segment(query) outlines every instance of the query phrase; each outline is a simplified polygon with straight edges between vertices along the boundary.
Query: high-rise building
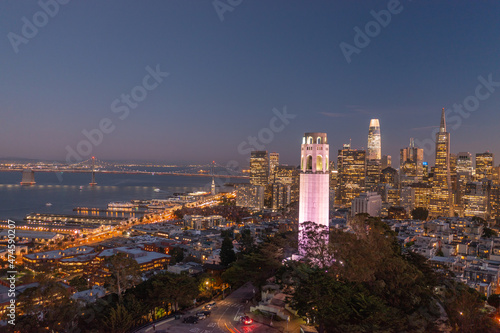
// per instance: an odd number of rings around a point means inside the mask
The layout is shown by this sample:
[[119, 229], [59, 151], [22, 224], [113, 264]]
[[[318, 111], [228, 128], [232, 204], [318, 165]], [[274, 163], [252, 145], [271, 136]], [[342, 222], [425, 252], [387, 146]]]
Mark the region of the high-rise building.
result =
[[368, 141], [367, 150], [367, 160], [381, 160], [381, 135], [380, 128], [379, 119], [371, 119], [369, 127]]
[[403, 185], [407, 185], [413, 183], [422, 181], [424, 174], [423, 159], [424, 153], [422, 148], [418, 148], [414, 146], [414, 141], [411, 137], [409, 146], [400, 150], [400, 166], [401, 182]]
[[366, 156], [366, 173], [365, 188], [368, 190], [373, 190], [380, 181], [381, 163], [381, 142], [380, 125], [378, 119], [371, 119], [369, 128], [368, 139], [367, 151]]
[[484, 182], [470, 182], [466, 184], [465, 193], [463, 197], [464, 215], [470, 217], [477, 216], [485, 219], [489, 218], [488, 210], [489, 192], [489, 187], [488, 180]]
[[300, 171], [296, 166], [277, 165], [274, 170], [274, 174], [273, 183], [285, 185], [290, 187], [291, 194], [290, 195], [290, 201], [295, 202], [299, 200], [299, 181]]
[[273, 175], [275, 167], [279, 165], [279, 153], [275, 152], [271, 152], [270, 154], [269, 152], [269, 182], [272, 182]]
[[276, 210], [287, 207], [291, 202], [291, 186], [278, 183], [274, 183], [270, 186], [272, 186], [272, 193], [271, 206], [273, 210]]
[[305, 133], [302, 141], [301, 150], [300, 194], [299, 205], [299, 253], [303, 255], [306, 252], [308, 240], [303, 238], [301, 233], [303, 222], [313, 222], [322, 226], [328, 230], [329, 224], [329, 146], [326, 133]]
[[264, 186], [264, 187], [268, 184], [269, 178], [269, 168], [268, 151], [252, 151], [250, 159], [250, 184], [256, 186]]
[[398, 183], [399, 178], [397, 170], [391, 167], [387, 167], [382, 170], [381, 175], [381, 183], [383, 184], [387, 184], [392, 187], [397, 188], [399, 181]]
[[420, 183], [414, 183], [409, 185], [410, 187], [414, 189], [415, 198], [414, 205], [415, 208], [420, 207], [427, 209], [429, 208], [431, 198], [432, 190], [432, 186], [426, 183], [422, 182]]
[[366, 163], [366, 150], [351, 149], [350, 144], [344, 144], [343, 149], [338, 151], [338, 161], [337, 165], [338, 175], [338, 187], [336, 191], [336, 198], [335, 200], [336, 204], [343, 206], [350, 206], [353, 199], [360, 195], [365, 189]]
[[262, 186], [256, 186], [247, 183], [243, 184], [235, 184], [236, 194], [236, 206], [247, 207], [257, 209], [262, 209], [264, 205], [264, 192], [265, 188]]
[[432, 217], [443, 216], [447, 217], [452, 216], [452, 202], [450, 166], [450, 134], [446, 130], [445, 111], [443, 107], [442, 111], [439, 131], [436, 135], [436, 154], [432, 188], [432, 197], [430, 203], [430, 208], [429, 215]]
[[468, 152], [461, 152], [457, 154], [456, 171], [457, 177], [456, 194], [455, 201], [461, 211], [463, 207], [463, 197], [465, 193], [466, 185], [467, 183], [472, 181], [473, 173], [473, 168], [471, 154]]
[[382, 170], [388, 167], [392, 167], [392, 160], [391, 155], [383, 155], [382, 157], [381, 164], [381, 168]]
[[463, 172], [467, 172], [471, 174], [471, 176], [473, 172], [473, 168], [471, 154], [468, 152], [461, 152], [457, 154], [457, 164], [456, 169], [457, 167], [457, 173]]
[[492, 179], [494, 161], [494, 157], [493, 153], [487, 152], [483, 153], [477, 153], [476, 156], [476, 179], [479, 180], [484, 179], [482, 178]]
[[351, 208], [351, 216], [355, 216], [357, 214], [362, 213], [366, 213], [372, 216], [376, 217], [380, 216], [381, 211], [382, 201], [381, 197], [378, 193], [374, 192], [364, 192], [352, 201]]

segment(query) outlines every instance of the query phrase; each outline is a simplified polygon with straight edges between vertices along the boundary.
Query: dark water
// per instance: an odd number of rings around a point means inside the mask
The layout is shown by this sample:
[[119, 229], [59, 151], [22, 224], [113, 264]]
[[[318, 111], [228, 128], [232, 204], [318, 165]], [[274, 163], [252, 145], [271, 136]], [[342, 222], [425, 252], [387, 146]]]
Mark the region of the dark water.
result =
[[[108, 202], [115, 201], [128, 201], [134, 199], [164, 199], [177, 192], [189, 192], [199, 190], [210, 190], [211, 177], [193, 177], [154, 175], [106, 174], [96, 174], [97, 187], [89, 187], [90, 174], [76, 173], [64, 173], [58, 177], [53, 173], [35, 172], [36, 185], [30, 186], [20, 186], [21, 172], [0, 172], [0, 219], [7, 219], [22, 220], [29, 212], [70, 214], [75, 206], [106, 208]], [[222, 178], [215, 183], [222, 185], [217, 189], [224, 189], [223, 184], [227, 182], [245, 182], [239, 179]], [[154, 188], [159, 188], [162, 192], [155, 192]], [[45, 203], [53, 203], [50, 207]], [[85, 186], [81, 191], [80, 186]]]

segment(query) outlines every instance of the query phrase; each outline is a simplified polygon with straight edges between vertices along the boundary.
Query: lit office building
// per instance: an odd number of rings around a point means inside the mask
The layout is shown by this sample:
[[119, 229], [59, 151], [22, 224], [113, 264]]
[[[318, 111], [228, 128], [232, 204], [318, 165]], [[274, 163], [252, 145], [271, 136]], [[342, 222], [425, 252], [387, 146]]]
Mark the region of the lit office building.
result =
[[388, 167], [392, 167], [392, 161], [391, 155], [383, 155], [382, 157], [381, 164], [381, 168], [382, 170]]
[[287, 207], [291, 202], [291, 186], [277, 183], [274, 183], [270, 186], [272, 186], [272, 193], [271, 206], [273, 210], [276, 210]]
[[269, 153], [269, 182], [272, 182], [274, 170], [275, 170], [275, 167], [279, 165], [279, 153], [275, 152], [271, 152], [273, 153]]
[[366, 163], [366, 154], [365, 150], [351, 149], [350, 144], [344, 144], [343, 149], [338, 151], [338, 161], [337, 165], [338, 175], [338, 186], [336, 192], [335, 204], [343, 206], [350, 206], [353, 199], [360, 195], [365, 189]]
[[482, 178], [492, 179], [494, 161], [494, 157], [493, 153], [487, 152], [483, 153], [477, 153], [476, 156], [476, 179], [479, 180], [484, 179]]
[[429, 208], [432, 191], [432, 186], [426, 183], [413, 183], [408, 186], [414, 189], [414, 207], [416, 208], [420, 207], [428, 209]]
[[381, 183], [390, 185], [392, 187], [398, 187], [398, 180], [399, 178], [397, 170], [391, 167], [387, 167], [382, 170], [381, 175]]
[[488, 182], [470, 182], [466, 184], [465, 193], [463, 197], [464, 215], [469, 217], [478, 216], [484, 219], [488, 219], [489, 216], [488, 211]]
[[450, 135], [446, 130], [445, 112], [443, 107], [441, 118], [440, 128], [438, 133], [436, 133], [436, 154], [433, 181], [432, 197], [430, 203], [429, 215], [432, 217], [436, 217], [440, 216], [447, 217], [452, 216], [453, 205], [452, 204], [451, 182], [450, 171]]
[[496, 185], [492, 185], [490, 189], [489, 194], [489, 208], [490, 218], [493, 219], [500, 219], [500, 186]]
[[463, 206], [463, 202], [462, 198], [465, 193], [466, 184], [472, 181], [473, 173], [473, 168], [471, 154], [468, 152], [461, 152], [457, 154], [456, 171], [457, 176], [456, 195], [455, 202], [459, 205], [460, 211]]
[[256, 186], [267, 186], [269, 179], [269, 166], [268, 151], [252, 151], [250, 158], [250, 184]]
[[408, 215], [411, 215], [411, 211], [415, 208], [415, 189], [412, 187], [405, 187], [401, 189], [401, 193], [400, 206], [402, 206], [405, 210]]
[[328, 230], [329, 223], [329, 146], [326, 133], [305, 133], [302, 141], [301, 150], [300, 194], [299, 205], [299, 253], [303, 256], [307, 247], [308, 240], [304, 239], [301, 233], [301, 227], [304, 222], [313, 222], [322, 226]]
[[236, 206], [252, 208], [257, 209], [262, 209], [264, 205], [264, 186], [256, 186], [249, 184], [235, 184], [236, 194]]
[[291, 166], [279, 165], [274, 168], [274, 174], [273, 183], [285, 185], [290, 187], [291, 194], [290, 195], [290, 201], [295, 202], [299, 200], [299, 181], [300, 171], [297, 167]]
[[380, 181], [381, 163], [381, 136], [379, 120], [377, 119], [371, 119], [369, 128], [367, 149], [366, 156], [366, 170], [365, 189], [373, 190]]
[[411, 137], [409, 147], [404, 148], [400, 150], [400, 166], [401, 182], [403, 185], [407, 185], [413, 183], [422, 181], [424, 177], [424, 164], [423, 157], [424, 153], [422, 148], [416, 148], [414, 145], [414, 141]]

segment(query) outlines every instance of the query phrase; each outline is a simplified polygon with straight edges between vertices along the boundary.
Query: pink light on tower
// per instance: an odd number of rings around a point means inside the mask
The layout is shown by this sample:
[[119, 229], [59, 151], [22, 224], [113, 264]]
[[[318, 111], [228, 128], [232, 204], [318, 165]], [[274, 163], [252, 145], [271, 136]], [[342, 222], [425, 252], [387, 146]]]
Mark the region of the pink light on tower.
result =
[[300, 196], [299, 199], [299, 255], [305, 255], [308, 241], [304, 237], [301, 232], [304, 222], [313, 222], [328, 229], [329, 223], [329, 146], [326, 133], [306, 133], [302, 139], [301, 152]]

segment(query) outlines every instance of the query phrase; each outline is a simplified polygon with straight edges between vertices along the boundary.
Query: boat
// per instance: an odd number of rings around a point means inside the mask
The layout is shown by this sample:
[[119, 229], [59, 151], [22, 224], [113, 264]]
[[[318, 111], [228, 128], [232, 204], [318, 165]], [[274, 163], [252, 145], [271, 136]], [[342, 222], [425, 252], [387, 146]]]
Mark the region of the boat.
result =
[[85, 188], [82, 186], [80, 186], [79, 189], [82, 190]]
[[131, 210], [134, 208], [134, 204], [130, 202], [109, 202], [107, 206], [108, 210], [119, 211]]
[[48, 202], [47, 204], [46, 202], [46, 206], [52, 206], [52, 203]]
[[161, 192], [161, 189], [157, 188], [154, 188], [154, 191], [157, 192]]

